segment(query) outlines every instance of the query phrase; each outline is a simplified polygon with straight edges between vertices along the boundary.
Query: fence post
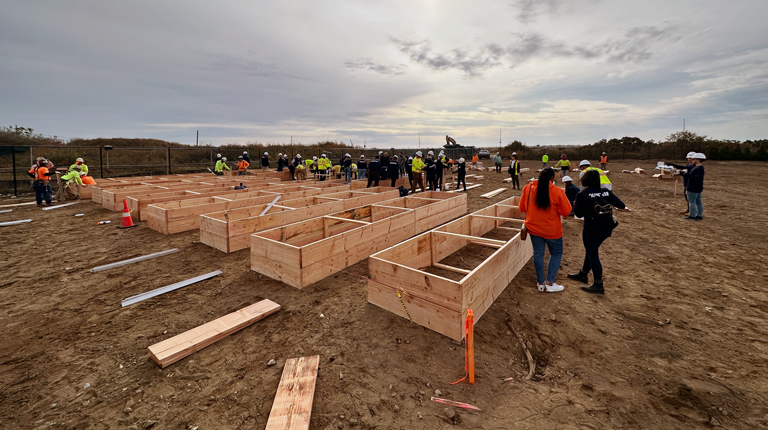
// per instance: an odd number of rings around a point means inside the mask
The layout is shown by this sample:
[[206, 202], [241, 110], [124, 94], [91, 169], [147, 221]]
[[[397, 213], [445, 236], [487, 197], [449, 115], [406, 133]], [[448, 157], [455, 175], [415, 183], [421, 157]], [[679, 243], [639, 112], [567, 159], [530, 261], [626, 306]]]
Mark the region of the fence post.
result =
[[170, 147], [167, 147], [166, 156], [167, 154], [167, 174], [170, 175], [171, 173], [171, 166]]
[[15, 147], [13, 146], [11, 147], [12, 157], [13, 178], [14, 197], [15, 196], [17, 196], [16, 172], [16, 166]]
[[100, 178], [102, 179], [104, 178], [103, 161], [103, 151], [102, 153], [103, 147], [101, 146], [99, 146], [99, 150], [100, 168]]

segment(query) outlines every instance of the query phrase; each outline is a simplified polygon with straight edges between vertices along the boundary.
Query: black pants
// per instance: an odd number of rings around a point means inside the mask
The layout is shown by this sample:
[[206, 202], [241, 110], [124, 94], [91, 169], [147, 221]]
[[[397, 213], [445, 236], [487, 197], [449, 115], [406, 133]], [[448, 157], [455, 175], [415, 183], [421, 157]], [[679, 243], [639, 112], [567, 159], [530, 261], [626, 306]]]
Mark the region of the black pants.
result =
[[495, 169], [496, 173], [501, 173], [501, 164], [495, 164]]
[[37, 205], [41, 205], [44, 199], [47, 205], [51, 205], [51, 199], [52, 199], [50, 190], [50, 186], [41, 181], [35, 181], [33, 185], [33, 189], [35, 190], [35, 194], [36, 200]]
[[511, 176], [512, 180], [513, 189], [518, 188], [516, 189], [520, 189], [519, 175], [516, 175], [512, 174]]
[[316, 171], [316, 175], [319, 176], [319, 181], [325, 181], [327, 177], [327, 170], [325, 169], [319, 169], [317, 170]]
[[467, 187], [465, 178], [466, 174], [464, 173], [459, 173], [458, 176], [458, 180], [456, 186], [456, 190], [458, 190], [460, 185], [463, 183], [463, 188], [466, 192]]
[[432, 191], [436, 191], [437, 189], [437, 176], [434, 174], [430, 175], [427, 175], [427, 185]]
[[[398, 178], [397, 176], [393, 176], [389, 179], [391, 179], [391, 187], [395, 188], [394, 187], [396, 186], [396, 182]], [[399, 175], [399, 172], [398, 173]]]
[[582, 231], [582, 237], [585, 250], [585, 257], [582, 269], [581, 269], [583, 273], [588, 273], [591, 269], [595, 280], [599, 281], [603, 279], [603, 271], [599, 256], [599, 246], [610, 236], [603, 234], [595, 234]]
[[372, 170], [369, 169], [369, 173], [367, 185], [367, 188], [369, 188], [373, 185], [374, 186], [379, 186], [380, 174], [380, 172]]
[[443, 181], [444, 173], [442, 170], [436, 175], [436, 179], [437, 189], [442, 189], [443, 185]]
[[288, 167], [291, 174], [292, 181], [293, 180], [295, 180], [295, 166], [293, 165], [289, 165]]
[[411, 188], [413, 188], [413, 172], [410, 170], [408, 170], [407, 173], [409, 181], [410, 187]]

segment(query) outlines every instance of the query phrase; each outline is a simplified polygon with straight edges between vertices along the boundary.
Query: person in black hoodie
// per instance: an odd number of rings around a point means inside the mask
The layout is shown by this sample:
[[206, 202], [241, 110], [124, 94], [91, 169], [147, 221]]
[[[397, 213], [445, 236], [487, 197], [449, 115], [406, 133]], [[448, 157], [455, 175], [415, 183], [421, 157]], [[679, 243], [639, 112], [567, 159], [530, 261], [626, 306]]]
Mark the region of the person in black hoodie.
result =
[[[671, 163], [666, 163], [666, 165], [671, 166], [677, 169], [691, 171], [695, 166], [693, 163], [693, 156], [697, 153], [693, 152], [689, 152], [686, 157], [688, 164], [684, 166]], [[682, 215], [688, 215], [690, 211], [690, 203], [688, 200], [687, 187], [688, 189], [688, 178], [681, 173], [683, 177], [683, 184], [684, 188], [683, 192], [687, 205], [687, 209], [680, 214]]]
[[683, 170], [684, 179], [688, 179], [688, 184], [686, 188], [686, 192], [688, 197], [690, 211], [689, 215], [684, 217], [684, 219], [699, 220], [703, 220], [703, 207], [701, 199], [701, 195], [703, 191], [704, 169], [703, 163], [707, 157], [702, 153], [695, 153], [692, 158], [694, 167], [689, 170]]
[[261, 163], [263, 171], [264, 170], [268, 170], [270, 166], [269, 162], [268, 153], [269, 152], [264, 152], [264, 154], [261, 159]]
[[445, 158], [443, 153], [441, 152], [437, 158], [435, 162], [436, 169], [436, 190], [441, 190], [443, 186], [443, 181], [444, 171], [446, 167], [447, 161], [444, 163]]
[[625, 204], [609, 190], [600, 187], [600, 176], [598, 170], [588, 170], [580, 180], [584, 189], [576, 195], [574, 212], [577, 217], [584, 218], [582, 237], [585, 253], [583, 265], [578, 273], [567, 275], [567, 278], [588, 284], [588, 274], [592, 270], [594, 280], [591, 286], [583, 286], [582, 290], [595, 294], [604, 294], [603, 277], [603, 271], [599, 256], [599, 247], [611, 235], [612, 231], [618, 224], [612, 212], [612, 207], [628, 210]]
[[465, 179], [466, 173], [465, 158], [459, 158], [458, 163], [457, 171], [458, 177], [458, 181], [456, 185], [456, 189], [458, 190], [458, 187], [463, 184], [463, 191], [467, 191], [466, 181]]
[[380, 173], [381, 167], [380, 163], [379, 156], [375, 156], [373, 160], [369, 163], [368, 170], [368, 177], [367, 188], [369, 188], [373, 185], [375, 186], [379, 186]]
[[366, 179], [366, 175], [367, 163], [364, 155], [360, 155], [360, 159], [357, 163], [358, 171], [358, 179]]
[[436, 164], [434, 158], [434, 153], [429, 150], [427, 159], [425, 160], [426, 168], [426, 172], [427, 186], [434, 192], [437, 188], [437, 173]]
[[391, 180], [391, 187], [396, 187], [396, 182], [399, 177], [399, 169], [398, 156], [394, 155], [390, 161], [390, 164], [388, 170], [389, 176]]
[[408, 157], [407, 161], [406, 162], [405, 168], [409, 181], [410, 187], [412, 190], [413, 186], [413, 170], [412, 172], [413, 164], [413, 157]]

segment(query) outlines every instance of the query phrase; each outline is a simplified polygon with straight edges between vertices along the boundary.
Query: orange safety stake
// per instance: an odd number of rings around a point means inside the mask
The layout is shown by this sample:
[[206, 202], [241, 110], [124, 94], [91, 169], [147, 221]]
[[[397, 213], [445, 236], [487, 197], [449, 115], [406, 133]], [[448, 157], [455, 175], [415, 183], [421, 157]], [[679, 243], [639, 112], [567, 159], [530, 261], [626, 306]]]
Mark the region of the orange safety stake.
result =
[[467, 352], [467, 360], [469, 380], [469, 384], [474, 384], [475, 380], [474, 355], [473, 329], [474, 325], [474, 318], [473, 311], [469, 308], [466, 321], [467, 330], [465, 339]]

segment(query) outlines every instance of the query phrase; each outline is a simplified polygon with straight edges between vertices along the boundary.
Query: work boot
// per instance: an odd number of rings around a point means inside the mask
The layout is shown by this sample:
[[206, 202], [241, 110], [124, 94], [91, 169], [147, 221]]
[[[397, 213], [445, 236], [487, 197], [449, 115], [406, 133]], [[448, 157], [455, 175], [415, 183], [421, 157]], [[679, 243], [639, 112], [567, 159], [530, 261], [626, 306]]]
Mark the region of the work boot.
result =
[[579, 270], [579, 272], [575, 274], [567, 274], [567, 278], [578, 281], [582, 283], [588, 283], [588, 273], [586, 273], [581, 270]]
[[582, 290], [589, 293], [596, 294], [604, 294], [603, 281], [601, 280], [595, 280], [592, 285], [591, 285], [587, 287], [581, 287]]

